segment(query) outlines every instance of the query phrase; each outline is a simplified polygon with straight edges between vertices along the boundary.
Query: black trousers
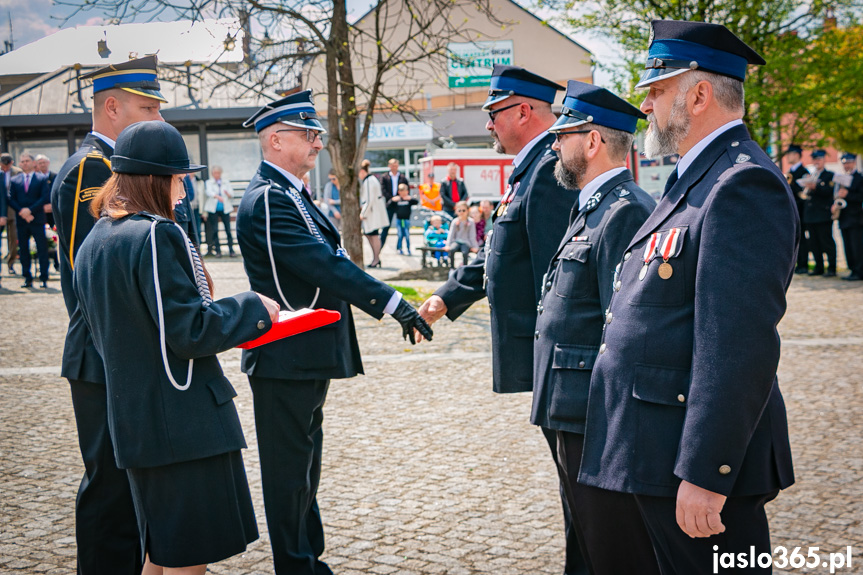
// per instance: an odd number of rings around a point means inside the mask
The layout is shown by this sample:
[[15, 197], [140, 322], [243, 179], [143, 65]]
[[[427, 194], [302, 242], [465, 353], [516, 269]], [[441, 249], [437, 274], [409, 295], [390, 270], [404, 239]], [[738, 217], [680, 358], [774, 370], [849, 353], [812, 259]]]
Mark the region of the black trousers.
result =
[[316, 497], [321, 471], [323, 408], [330, 380], [298, 380], [274, 379], [249, 376], [254, 398], [255, 418], [260, 459], [265, 510], [276, 575], [332, 575], [332, 571], [319, 558], [324, 550], [324, 534]]
[[559, 463], [563, 486], [582, 554], [588, 567], [588, 572], [594, 575], [617, 575], [622, 574], [659, 575], [659, 568], [650, 538], [633, 495], [628, 493], [619, 493], [577, 483], [584, 444], [584, 435], [561, 431], [557, 431]]
[[117, 468], [114, 451], [108, 428], [106, 385], [78, 380], [69, 380], [78, 434], [78, 440], [85, 468], [76, 501], [77, 574], [82, 575], [100, 575], [108, 573], [122, 575], [136, 575], [141, 572], [143, 564], [137, 521], [127, 471]]
[[[706, 575], [715, 573], [726, 574], [764, 574], [773, 572], [771, 567], [748, 566], [739, 567], [736, 561], [737, 554], [743, 553], [749, 558], [750, 547], [754, 547], [754, 556], [764, 553], [771, 554], [769, 528], [764, 505], [776, 497], [778, 490], [768, 494], [744, 497], [728, 497], [721, 513], [722, 522], [726, 529], [723, 533], [705, 538], [691, 538], [676, 523], [676, 497], [635, 496], [654, 546], [662, 575]], [[715, 566], [722, 565], [720, 554], [735, 553], [734, 567], [715, 570]]]
[[809, 233], [809, 248], [813, 255], [815, 263], [814, 273], [824, 273], [824, 254], [827, 254], [828, 266], [828, 271], [836, 273], [836, 246], [832, 235], [833, 225], [833, 221], [805, 225]]
[[384, 245], [397, 210], [397, 206], [393, 203], [388, 202], [386, 205], [386, 209], [388, 217], [388, 223], [386, 227], [382, 229], [380, 233], [381, 243], [381, 247], [385, 246]]
[[809, 252], [810, 254], [809, 241], [807, 237], [808, 232], [802, 228], [801, 233], [800, 242], [797, 257], [797, 263], [796, 265], [797, 269], [808, 270]]
[[858, 276], [863, 277], [863, 226], [854, 226], [841, 230], [847, 264], [850, 272]]
[[559, 490], [562, 503], [565, 533], [565, 558], [564, 575], [589, 575], [589, 571], [580, 547], [572, 513], [565, 492], [565, 481], [561, 471], [557, 434], [557, 430], [541, 427], [542, 431], [551, 451], [560, 482]]
[[16, 221], [19, 251], [19, 255], [22, 267], [22, 274], [26, 282], [32, 282], [33, 279], [31, 267], [31, 256], [29, 248], [29, 240], [31, 236], [34, 238], [37, 249], [37, 256], [39, 260], [40, 272], [40, 281], [47, 282], [49, 275], [49, 258], [47, 242], [44, 223], [36, 223], [36, 220], [29, 223], [20, 218]]
[[206, 228], [207, 234], [208, 252], [211, 253], [221, 254], [221, 249], [218, 231], [218, 223], [221, 221], [225, 230], [228, 244], [229, 253], [234, 254], [233, 243], [233, 239], [230, 220], [230, 214], [223, 211], [208, 213], [207, 225]]
[[8, 251], [6, 257], [6, 263], [11, 271], [14, 262], [18, 257], [17, 229], [16, 224], [17, 215], [13, 208], [9, 207], [7, 210], [7, 223], [6, 230]]

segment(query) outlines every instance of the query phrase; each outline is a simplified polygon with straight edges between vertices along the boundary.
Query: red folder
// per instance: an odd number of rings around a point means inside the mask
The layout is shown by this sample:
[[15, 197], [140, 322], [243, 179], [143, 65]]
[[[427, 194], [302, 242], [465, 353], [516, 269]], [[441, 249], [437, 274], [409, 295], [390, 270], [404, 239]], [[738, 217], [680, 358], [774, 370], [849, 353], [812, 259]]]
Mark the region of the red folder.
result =
[[337, 322], [341, 317], [340, 312], [323, 309], [310, 309], [306, 308], [292, 312], [283, 310], [279, 314], [279, 318], [265, 334], [255, 339], [242, 344], [236, 347], [244, 349], [252, 349], [265, 344], [325, 326]]

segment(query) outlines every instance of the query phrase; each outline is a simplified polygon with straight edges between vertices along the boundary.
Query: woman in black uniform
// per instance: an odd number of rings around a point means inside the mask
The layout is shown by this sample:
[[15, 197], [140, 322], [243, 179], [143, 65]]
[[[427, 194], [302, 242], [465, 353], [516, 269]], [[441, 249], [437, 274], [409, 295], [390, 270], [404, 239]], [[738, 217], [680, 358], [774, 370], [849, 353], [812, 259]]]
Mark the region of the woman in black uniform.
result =
[[224, 375], [215, 354], [262, 335], [279, 313], [275, 301], [250, 291], [215, 301], [211, 299], [212, 283], [192, 243], [173, 219], [173, 207], [184, 197], [183, 175], [205, 168], [191, 165], [180, 133], [165, 122], [134, 123], [120, 134], [111, 161], [113, 174], [92, 202], [91, 210], [100, 219], [80, 247], [72, 283], [106, 370], [109, 426], [119, 468], [127, 469], [147, 561], [143, 573], [204, 574], [207, 564], [238, 554], [259, 536], [240, 451], [246, 446], [233, 400], [236, 393]]

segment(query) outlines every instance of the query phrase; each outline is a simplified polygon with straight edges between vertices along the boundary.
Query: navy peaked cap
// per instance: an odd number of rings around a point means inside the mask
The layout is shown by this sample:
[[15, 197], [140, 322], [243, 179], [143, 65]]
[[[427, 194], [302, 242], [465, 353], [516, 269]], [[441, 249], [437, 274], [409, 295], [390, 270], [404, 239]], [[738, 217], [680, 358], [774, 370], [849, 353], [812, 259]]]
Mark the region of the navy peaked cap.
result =
[[815, 149], [811, 154], [812, 159], [826, 157], [826, 151], [822, 149]]
[[493, 70], [487, 99], [482, 108], [484, 111], [488, 111], [491, 105], [502, 101], [511, 96], [518, 95], [543, 101], [553, 104], [556, 92], [564, 90], [563, 86], [516, 66], [495, 64]]
[[119, 64], [113, 64], [95, 71], [82, 75], [81, 79], [93, 79], [93, 94], [110, 89], [120, 89], [127, 92], [158, 100], [164, 103], [168, 102], [161, 93], [158, 78], [158, 61], [156, 55], [132, 60]]
[[132, 124], [123, 130], [118, 137], [111, 160], [111, 170], [116, 173], [147, 175], [170, 175], [191, 173], [203, 170], [207, 166], [191, 164], [183, 138], [177, 129], [164, 121], [146, 121]]
[[613, 93], [603, 88], [571, 79], [567, 84], [561, 115], [552, 127], [547, 131], [554, 133], [579, 126], [587, 123], [591, 123], [631, 133], [635, 132], [638, 119], [646, 119], [646, 115], [637, 108]]
[[857, 157], [857, 155], [849, 152], [850, 153], [844, 153], [841, 157], [841, 161], [844, 162], [852, 162], [856, 161]]
[[703, 22], [666, 20], [654, 20], [652, 24], [653, 38], [650, 45], [645, 70], [637, 86], [644, 87], [655, 81], [675, 76], [690, 70], [701, 70], [734, 78], [744, 81], [748, 65], [765, 65], [764, 59], [723, 25]]
[[259, 110], [243, 123], [243, 127], [254, 126], [257, 133], [265, 128], [277, 122], [300, 128], [304, 128], [326, 133], [322, 123], [318, 120], [310, 90], [304, 90], [266, 105]]
[[791, 153], [795, 153], [802, 154], [802, 148], [798, 145], [794, 144], [790, 144], [784, 153], [785, 154]]

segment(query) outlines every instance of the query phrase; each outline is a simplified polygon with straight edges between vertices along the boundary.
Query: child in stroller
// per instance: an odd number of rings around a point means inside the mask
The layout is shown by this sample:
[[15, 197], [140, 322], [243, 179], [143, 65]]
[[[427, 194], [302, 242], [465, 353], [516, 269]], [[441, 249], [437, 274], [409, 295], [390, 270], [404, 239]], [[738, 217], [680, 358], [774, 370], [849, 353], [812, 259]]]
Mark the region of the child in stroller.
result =
[[437, 262], [439, 266], [448, 265], [448, 260], [449, 256], [446, 247], [449, 230], [447, 223], [444, 223], [444, 216], [449, 217], [442, 213], [430, 212], [433, 214], [424, 221], [424, 238], [427, 247], [434, 248], [441, 248], [441, 251], [433, 251], [432, 255]]

